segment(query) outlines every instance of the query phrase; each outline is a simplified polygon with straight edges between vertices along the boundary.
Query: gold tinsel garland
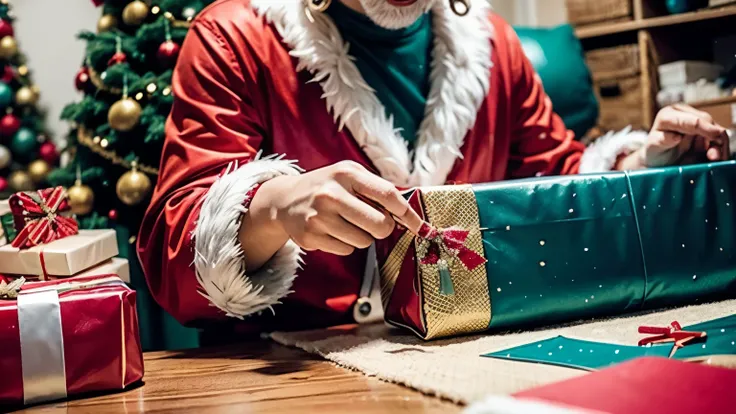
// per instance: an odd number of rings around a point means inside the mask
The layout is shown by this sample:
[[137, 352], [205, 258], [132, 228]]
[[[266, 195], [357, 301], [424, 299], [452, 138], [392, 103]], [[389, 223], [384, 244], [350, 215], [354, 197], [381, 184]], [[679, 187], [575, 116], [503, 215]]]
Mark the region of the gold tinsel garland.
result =
[[[106, 150], [98, 143], [96, 143], [90, 132], [86, 128], [79, 126], [77, 133], [78, 142], [112, 163], [119, 166], [122, 166], [127, 169], [132, 169], [133, 167], [132, 163], [119, 156], [115, 151]], [[159, 172], [158, 168], [138, 163], [137, 165], [137, 169], [145, 173], [156, 177]]]
[[109, 86], [105, 85], [99, 74], [91, 67], [88, 67], [89, 76], [91, 81], [98, 90], [103, 90], [109, 93], [119, 95], [123, 92], [121, 88], [107, 87]]

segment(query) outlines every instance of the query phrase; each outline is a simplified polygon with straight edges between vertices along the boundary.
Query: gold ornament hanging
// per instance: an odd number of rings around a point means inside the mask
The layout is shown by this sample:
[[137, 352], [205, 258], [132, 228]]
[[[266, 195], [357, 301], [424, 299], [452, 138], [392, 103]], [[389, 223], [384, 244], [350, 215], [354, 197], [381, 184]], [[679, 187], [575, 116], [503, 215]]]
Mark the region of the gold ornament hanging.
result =
[[32, 180], [29, 174], [25, 171], [18, 170], [14, 172], [9, 176], [8, 181], [10, 187], [15, 191], [31, 191], [35, 188]]
[[28, 172], [32, 181], [36, 184], [43, 182], [51, 171], [52, 169], [51, 165], [46, 161], [42, 159], [37, 159], [29, 164], [28, 168]]
[[0, 58], [5, 59], [9, 59], [13, 57], [17, 54], [18, 49], [16, 41], [14, 37], [10, 36], [4, 36], [0, 41]]
[[38, 94], [34, 91], [33, 87], [23, 86], [16, 91], [15, 100], [16, 104], [23, 106], [32, 106], [36, 104], [39, 98]]
[[139, 103], [133, 99], [128, 97], [125, 97], [112, 105], [108, 113], [108, 122], [113, 129], [124, 132], [131, 130], [138, 124], [141, 114], [142, 109]]
[[110, 31], [117, 27], [118, 23], [117, 18], [112, 15], [107, 14], [100, 17], [97, 24], [97, 32], [102, 33]]
[[122, 16], [124, 22], [128, 25], [133, 26], [137, 26], [143, 23], [147, 17], [149, 13], [149, 9], [148, 5], [144, 1], [137, 0], [130, 3], [124, 8]]
[[116, 192], [120, 200], [127, 205], [132, 206], [139, 204], [148, 196], [152, 188], [152, 183], [146, 174], [139, 172], [135, 163], [132, 170], [127, 172], [121, 176], [116, 185]]
[[80, 180], [77, 180], [74, 185], [67, 190], [67, 193], [72, 213], [82, 216], [88, 214], [92, 211], [94, 203], [94, 192], [89, 186], [82, 184]]

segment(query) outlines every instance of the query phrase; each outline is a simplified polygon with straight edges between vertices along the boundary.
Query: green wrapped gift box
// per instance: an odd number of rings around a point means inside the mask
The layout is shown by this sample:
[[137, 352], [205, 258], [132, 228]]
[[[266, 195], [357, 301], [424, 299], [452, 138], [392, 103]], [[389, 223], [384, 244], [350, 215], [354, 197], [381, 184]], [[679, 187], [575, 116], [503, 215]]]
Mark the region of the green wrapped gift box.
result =
[[[736, 161], [719, 163], [602, 174], [538, 178], [469, 186], [451, 186], [415, 189], [409, 195], [410, 204], [439, 232], [427, 237], [418, 237], [399, 229], [390, 238], [378, 244], [386, 321], [409, 329], [426, 339], [498, 329], [515, 329], [706, 301], [736, 296], [736, 198]], [[479, 266], [463, 260], [475, 253], [483, 256], [487, 262]], [[468, 231], [460, 235], [461, 249], [454, 245], [452, 229]]]

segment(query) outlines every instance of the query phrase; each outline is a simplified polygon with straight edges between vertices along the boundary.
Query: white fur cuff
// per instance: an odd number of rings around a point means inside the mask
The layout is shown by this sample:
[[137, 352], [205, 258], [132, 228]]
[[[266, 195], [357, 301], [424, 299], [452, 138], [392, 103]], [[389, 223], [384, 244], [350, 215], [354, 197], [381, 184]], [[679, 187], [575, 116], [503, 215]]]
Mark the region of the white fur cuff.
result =
[[195, 256], [194, 263], [198, 282], [205, 292], [199, 292], [214, 305], [229, 316], [241, 319], [248, 315], [272, 308], [280, 299], [289, 294], [294, 279], [299, 268], [301, 249], [290, 241], [278, 251], [274, 257], [257, 272], [247, 276], [243, 258], [243, 253], [238, 237], [241, 216], [247, 211], [243, 205], [247, 194], [255, 185], [281, 175], [299, 175], [299, 170], [293, 162], [284, 160], [280, 157], [257, 158], [239, 168], [237, 163], [230, 165], [224, 175], [212, 185], [205, 198], [193, 236], [195, 244]]
[[646, 142], [648, 135], [645, 131], [632, 131], [632, 127], [628, 127], [618, 132], [610, 132], [604, 136], [599, 138], [589, 145], [583, 154], [578, 172], [582, 174], [589, 173], [596, 173], [610, 171], [614, 169], [618, 156], [625, 153], [630, 153], [635, 151], [642, 147]]

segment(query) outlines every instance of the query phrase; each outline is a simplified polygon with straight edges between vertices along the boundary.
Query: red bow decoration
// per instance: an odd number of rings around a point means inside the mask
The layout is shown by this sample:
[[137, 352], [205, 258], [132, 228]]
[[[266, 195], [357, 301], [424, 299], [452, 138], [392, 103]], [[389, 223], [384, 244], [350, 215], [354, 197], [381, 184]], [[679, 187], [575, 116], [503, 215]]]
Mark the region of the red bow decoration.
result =
[[471, 271], [487, 262], [485, 258], [464, 245], [471, 231], [454, 228], [444, 229], [437, 229], [426, 223], [423, 223], [418, 232], [418, 236], [430, 242], [430, 245], [425, 255], [421, 259], [421, 264], [438, 264], [440, 261], [440, 255], [443, 250], [459, 260], [465, 268]]
[[639, 326], [638, 332], [644, 334], [655, 334], [656, 336], [645, 338], [639, 341], [638, 345], [643, 346], [651, 344], [657, 344], [670, 342], [674, 342], [674, 346], [670, 354], [670, 359], [678, 349], [683, 347], [689, 342], [695, 339], [706, 337], [706, 332], [699, 332], [683, 331], [681, 326], [677, 321], [673, 321], [669, 326], [665, 327]]
[[12, 195], [9, 202], [18, 233], [11, 246], [18, 248], [28, 248], [73, 235], [78, 233], [78, 222], [73, 218], [61, 214], [71, 211], [65, 190], [61, 187], [56, 187], [32, 192], [22, 192]]

